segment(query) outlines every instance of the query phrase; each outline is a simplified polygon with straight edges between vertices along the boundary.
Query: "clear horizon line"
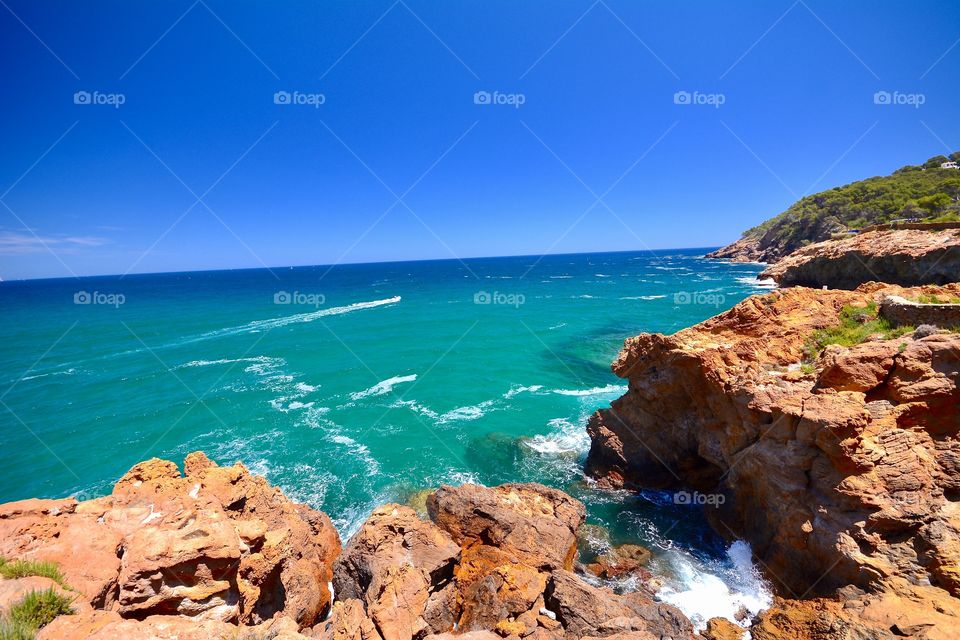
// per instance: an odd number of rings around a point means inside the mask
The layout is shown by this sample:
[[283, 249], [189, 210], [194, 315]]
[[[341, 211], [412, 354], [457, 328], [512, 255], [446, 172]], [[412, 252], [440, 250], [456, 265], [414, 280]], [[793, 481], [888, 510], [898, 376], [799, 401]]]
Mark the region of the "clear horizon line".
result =
[[104, 278], [201, 273], [209, 273], [233, 271], [265, 271], [328, 267], [399, 264], [422, 262], [438, 262], [476, 260], [488, 260], [506, 258], [542, 258], [550, 256], [595, 255], [626, 253], [650, 253], [700, 249], [715, 249], [727, 245], [711, 245], [700, 247], [676, 247], [653, 249], [639, 249], [612, 251], [582, 251], [540, 254], [518, 254], [439, 258], [425, 258], [402, 260], [380, 260], [357, 262], [347, 262], [275, 266], [265, 267], [232, 267], [206, 269], [137, 272], [124, 274], [116, 273], [94, 274], [75, 276], [32, 277], [1, 280], [0, 285], [6, 283], [51, 280], [76, 280], [90, 278]]

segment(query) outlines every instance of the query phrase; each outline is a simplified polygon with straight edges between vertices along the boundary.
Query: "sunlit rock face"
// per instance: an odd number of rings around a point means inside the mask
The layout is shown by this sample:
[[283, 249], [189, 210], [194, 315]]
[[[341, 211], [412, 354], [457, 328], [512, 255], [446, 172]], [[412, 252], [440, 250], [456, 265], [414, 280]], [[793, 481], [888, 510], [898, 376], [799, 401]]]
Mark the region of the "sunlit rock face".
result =
[[[829, 346], [815, 361], [801, 366], [808, 337], [815, 330], [837, 325], [843, 306], [879, 303], [886, 295], [958, 294], [959, 286], [908, 289], [871, 283], [851, 292], [792, 288], [748, 299], [727, 312], [674, 335], [644, 334], [628, 339], [612, 369], [630, 382], [627, 394], [593, 416], [588, 427], [592, 441], [586, 471], [606, 486], [676, 488], [716, 497], [709, 512], [716, 529], [724, 535], [746, 539], [784, 597], [836, 596], [839, 589], [854, 588], [844, 597], [851, 602], [865, 590], [932, 604], [918, 609], [904, 608], [903, 626], [932, 620], [958, 634], [956, 618], [936, 611], [960, 612], [958, 566], [960, 559], [960, 385], [960, 334], [943, 332], [916, 338], [910, 333], [890, 340], [870, 339], [850, 347]], [[860, 607], [884, 621], [889, 617], [876, 598]]]

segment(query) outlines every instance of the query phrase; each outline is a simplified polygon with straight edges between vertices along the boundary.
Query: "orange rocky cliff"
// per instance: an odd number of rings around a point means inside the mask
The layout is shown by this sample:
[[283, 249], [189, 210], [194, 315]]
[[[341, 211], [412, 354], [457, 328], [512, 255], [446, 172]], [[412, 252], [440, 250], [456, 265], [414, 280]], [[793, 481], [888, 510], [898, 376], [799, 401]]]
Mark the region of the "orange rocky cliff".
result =
[[474, 640], [510, 638], [544, 640], [615, 636], [639, 640], [695, 638], [691, 624], [678, 610], [642, 591], [623, 596], [588, 583], [573, 573], [577, 531], [585, 519], [584, 505], [562, 492], [536, 484], [442, 487], [428, 496], [429, 521], [408, 507], [390, 503], [377, 509], [343, 550], [327, 515], [290, 501], [261, 477], [252, 475], [240, 464], [221, 468], [197, 452], [185, 461], [183, 475], [172, 462], [154, 459], [136, 465], [117, 483], [111, 495], [92, 500], [28, 500], [0, 505], [0, 557], [57, 562], [64, 575], [63, 586], [43, 576], [0, 580], [0, 613], [30, 591], [52, 587], [74, 598], [74, 614], [61, 615], [39, 630], [37, 640], [189, 640], [267, 638], [274, 640], [447, 640], [454, 631]]
[[784, 257], [760, 274], [758, 278], [771, 278], [782, 286], [802, 286], [853, 289], [867, 282], [878, 281], [908, 286], [950, 283], [960, 279], [960, 229], [933, 231], [910, 229], [869, 231], [838, 240], [830, 240], [803, 247]]
[[290, 501], [261, 477], [250, 475], [242, 465], [220, 468], [199, 452], [187, 457], [183, 476], [172, 462], [154, 459], [135, 465], [107, 496], [83, 502], [72, 500], [28, 500], [0, 505], [0, 557], [55, 561], [64, 573], [66, 583], [78, 592], [78, 615], [60, 617], [41, 631], [40, 638], [131, 637], [165, 637], [162, 633], [194, 633], [211, 637], [235, 624], [277, 623], [294, 630], [320, 622], [331, 608], [332, 565], [341, 550], [338, 536], [327, 515]]
[[748, 540], [767, 573], [785, 598], [754, 629], [753, 638], [960, 638], [960, 334], [943, 332], [909, 334], [885, 341], [880, 335], [850, 348], [828, 346], [813, 364], [802, 364], [807, 339], [815, 330], [837, 325], [842, 307], [881, 301], [886, 295], [958, 295], [960, 285], [906, 289], [890, 285], [867, 284], [852, 292], [794, 288], [749, 298], [725, 313], [673, 335], [644, 334], [628, 339], [612, 369], [630, 382], [628, 393], [592, 417], [588, 427], [592, 442], [586, 471], [607, 486], [676, 488], [726, 496], [709, 514], [719, 533]]

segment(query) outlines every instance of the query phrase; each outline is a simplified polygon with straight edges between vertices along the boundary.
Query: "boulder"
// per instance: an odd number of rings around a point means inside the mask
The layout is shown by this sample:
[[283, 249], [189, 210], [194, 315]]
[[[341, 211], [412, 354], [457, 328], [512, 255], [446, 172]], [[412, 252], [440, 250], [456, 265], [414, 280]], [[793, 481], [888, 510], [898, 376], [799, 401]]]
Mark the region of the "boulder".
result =
[[141, 620], [124, 619], [114, 611], [92, 610], [78, 615], [60, 616], [39, 631], [36, 640], [234, 640], [258, 639], [283, 640], [309, 640], [309, 638], [297, 632], [298, 625], [292, 619], [281, 617], [241, 631], [234, 625], [211, 619], [199, 620], [191, 617], [161, 615], [151, 616]]
[[822, 369], [819, 379], [819, 385], [841, 391], [868, 392], [882, 384], [893, 367], [894, 360], [901, 348], [897, 341], [877, 341], [865, 343], [855, 350], [832, 345], [827, 348], [821, 357]]
[[[533, 612], [530, 622], [531, 632], [536, 626], [536, 616], [543, 603], [542, 596], [547, 584], [548, 575], [528, 566], [517, 563], [508, 563], [496, 567], [485, 574], [482, 578], [473, 581], [461, 590], [463, 606], [463, 611], [458, 628], [468, 631], [497, 628], [498, 623], [517, 625], [516, 619], [527, 612]], [[521, 628], [525, 624], [520, 622]]]
[[479, 544], [493, 546], [512, 556], [519, 562], [541, 570], [571, 569], [576, 552], [576, 531], [586, 518], [583, 504], [560, 491], [536, 484], [506, 484], [493, 489], [471, 484], [458, 487], [442, 486], [427, 499], [427, 506], [431, 519], [451, 535], [456, 542], [464, 547]]
[[446, 633], [426, 636], [425, 640], [501, 640], [502, 637], [490, 631], [474, 631], [460, 634]]
[[[117, 482], [111, 495], [88, 501], [26, 501], [0, 506], [0, 556], [58, 562], [68, 584], [79, 592], [87, 606], [110, 610], [122, 620], [156, 619], [158, 625], [171, 615], [224, 623], [259, 624], [280, 615], [292, 619], [300, 629], [320, 621], [329, 610], [333, 560], [340, 551], [339, 537], [326, 515], [287, 500], [280, 491], [239, 464], [221, 468], [199, 452], [187, 457], [184, 476], [172, 462], [154, 459], [137, 464]], [[107, 618], [99, 616], [81, 621], [86, 625], [98, 625]], [[69, 617], [57, 625], [81, 624], [80, 618]]]
[[897, 640], [901, 638], [913, 638], [917, 640], [952, 640], [959, 637], [955, 599], [944, 590], [929, 586], [912, 584], [901, 578], [892, 578], [886, 590], [875, 593], [864, 592], [855, 588], [845, 588], [834, 597], [803, 600], [778, 597], [771, 608], [760, 614], [751, 629], [752, 639], [757, 640], [781, 640], [788, 638], [799, 640]]
[[706, 628], [701, 635], [707, 640], [741, 640], [744, 636], [745, 632], [744, 628], [724, 618], [718, 617], [707, 621]]
[[175, 614], [207, 617], [223, 621], [236, 621], [240, 614], [240, 595], [236, 585], [236, 576], [241, 556], [239, 535], [223, 512], [190, 509], [168, 514], [161, 514], [125, 538], [119, 578], [119, 612], [122, 616], [134, 618], [146, 615]]
[[621, 633], [638, 632], [652, 633], [656, 637], [669, 637], [676, 640], [693, 638], [693, 628], [689, 620], [675, 607], [648, 599], [639, 594], [619, 595], [610, 590], [589, 585], [572, 573], [563, 570], [553, 572], [545, 594], [546, 609], [554, 613], [569, 637], [577, 638], [586, 636], [603, 637]]
[[616, 579], [631, 574], [637, 574], [645, 578], [651, 575], [642, 568], [650, 560], [651, 554], [649, 550], [639, 545], [627, 544], [616, 547], [597, 557], [595, 561], [586, 566], [586, 570], [599, 577], [606, 579]]
[[363, 602], [356, 599], [339, 600], [334, 603], [330, 621], [322, 636], [326, 640], [383, 640], [372, 620], [367, 616]]
[[357, 533], [352, 537], [334, 569], [334, 587], [339, 597], [358, 600], [364, 604], [369, 617], [384, 640], [408, 640], [426, 630], [437, 633], [453, 629], [453, 615], [448, 616], [437, 606], [438, 602], [448, 606], [453, 604], [451, 593], [444, 590], [453, 579], [455, 567], [462, 551], [447, 533], [429, 522], [420, 520], [413, 509], [401, 505], [389, 504], [375, 510]]
[[[671, 637], [675, 640], [692, 639], [692, 626], [677, 610], [639, 595], [617, 596], [612, 590], [593, 587], [562, 567], [572, 563], [578, 529], [584, 518], [584, 506], [560, 491], [535, 484], [511, 484], [490, 488], [473, 485], [440, 488], [426, 499], [432, 522], [421, 521], [412, 508], [390, 504], [375, 510], [347, 546], [334, 571], [335, 592], [352, 603], [342, 611], [337, 607], [322, 636], [327, 640], [335, 633], [350, 640], [435, 639], [457, 638], [551, 640], [629, 633], [631, 639]], [[641, 547], [626, 545], [617, 549], [623, 561], [643, 562], [649, 554]]]

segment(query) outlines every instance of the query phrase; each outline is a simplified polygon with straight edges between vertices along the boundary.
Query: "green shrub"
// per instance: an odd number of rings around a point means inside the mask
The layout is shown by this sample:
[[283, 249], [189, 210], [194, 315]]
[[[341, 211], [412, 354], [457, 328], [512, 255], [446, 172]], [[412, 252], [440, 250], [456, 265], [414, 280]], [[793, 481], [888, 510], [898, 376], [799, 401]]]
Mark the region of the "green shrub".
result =
[[893, 327], [886, 319], [879, 317], [878, 309], [876, 303], [871, 303], [863, 307], [845, 306], [840, 313], [840, 324], [835, 326], [815, 331], [808, 339], [804, 347], [805, 359], [808, 363], [814, 361], [827, 345], [834, 344], [846, 347], [854, 346], [863, 342], [870, 336], [879, 335], [884, 339], [889, 339], [901, 336], [914, 330], [912, 326]]
[[929, 222], [960, 222], [960, 211], [952, 210], [929, 220]]
[[0, 577], [7, 579], [15, 579], [24, 577], [35, 576], [46, 577], [53, 580], [66, 589], [71, 589], [67, 585], [64, 577], [59, 567], [56, 563], [47, 561], [29, 560], [21, 559], [10, 561], [0, 556]]
[[74, 598], [66, 596], [55, 589], [51, 588], [43, 591], [30, 591], [22, 599], [10, 606], [6, 617], [12, 624], [37, 629], [41, 628], [55, 619], [59, 615], [70, 614], [74, 612], [71, 606]]
[[926, 169], [916, 166], [902, 167], [888, 176], [878, 176], [840, 186], [803, 197], [780, 214], [745, 232], [744, 237], [763, 238], [764, 246], [779, 246], [785, 253], [795, 250], [808, 241], [826, 239], [831, 233], [851, 229], [859, 229], [869, 225], [886, 223], [899, 218], [917, 218], [927, 222], [948, 222], [960, 220], [960, 172], [952, 169], [939, 169], [943, 155], [928, 160], [924, 165]]

